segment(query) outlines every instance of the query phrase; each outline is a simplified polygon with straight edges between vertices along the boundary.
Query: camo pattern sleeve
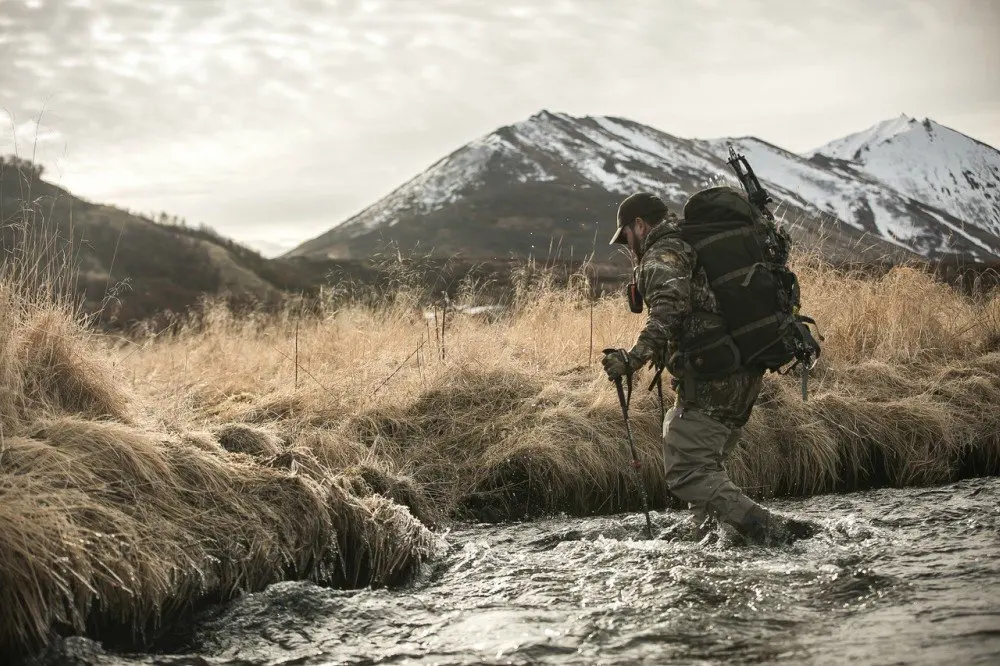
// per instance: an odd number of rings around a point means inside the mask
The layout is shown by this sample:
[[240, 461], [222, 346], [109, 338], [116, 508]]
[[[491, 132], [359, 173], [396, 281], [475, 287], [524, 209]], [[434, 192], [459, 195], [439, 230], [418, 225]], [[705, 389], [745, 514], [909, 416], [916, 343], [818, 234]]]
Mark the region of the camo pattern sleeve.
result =
[[652, 360], [665, 362], [671, 345], [676, 343], [681, 337], [684, 318], [691, 310], [692, 275], [695, 267], [695, 258], [689, 246], [678, 238], [665, 236], [656, 229], [650, 238], [639, 264], [638, 285], [648, 310], [648, 320], [630, 353], [640, 367]]

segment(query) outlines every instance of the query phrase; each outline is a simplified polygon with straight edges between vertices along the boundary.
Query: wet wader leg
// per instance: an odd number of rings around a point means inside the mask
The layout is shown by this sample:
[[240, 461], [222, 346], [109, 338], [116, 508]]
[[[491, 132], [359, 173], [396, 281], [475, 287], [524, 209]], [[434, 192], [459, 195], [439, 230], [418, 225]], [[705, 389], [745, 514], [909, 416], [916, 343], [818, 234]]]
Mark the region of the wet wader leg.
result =
[[[738, 442], [742, 429], [735, 428], [730, 431], [730, 434], [723, 448], [721, 459], [713, 466], [712, 471], [718, 471], [726, 474], [722, 464], [728, 457], [732, 450]], [[705, 524], [706, 520], [710, 517], [711, 513], [707, 504], [699, 503], [689, 503], [689, 508], [692, 512], [696, 524], [700, 526]]]
[[732, 483], [722, 465], [724, 457], [735, 446], [740, 430], [729, 428], [695, 409], [680, 410], [676, 407], [668, 410], [663, 432], [663, 445], [664, 465], [668, 487], [680, 499], [689, 503], [696, 512], [710, 512], [724, 522], [740, 525], [752, 508], [761, 508]]

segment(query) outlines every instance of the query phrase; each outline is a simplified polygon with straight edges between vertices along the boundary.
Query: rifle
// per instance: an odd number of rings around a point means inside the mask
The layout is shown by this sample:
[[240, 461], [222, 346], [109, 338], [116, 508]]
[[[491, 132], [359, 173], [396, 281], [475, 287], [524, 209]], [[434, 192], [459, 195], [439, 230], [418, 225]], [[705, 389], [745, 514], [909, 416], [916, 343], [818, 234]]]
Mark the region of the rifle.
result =
[[734, 170], [743, 188], [747, 193], [749, 201], [765, 216], [772, 221], [776, 220], [767, 205], [774, 201], [768, 192], [764, 189], [749, 163], [744, 155], [736, 152], [731, 144], [729, 150], [730, 159], [726, 161]]
[[767, 225], [773, 233], [765, 243], [771, 261], [776, 264], [783, 265], [787, 263], [788, 257], [788, 251], [791, 241], [789, 234], [777, 222], [767, 205], [773, 202], [773, 198], [762, 185], [743, 153], [737, 153], [731, 144], [729, 150], [730, 159], [726, 161], [734, 170], [750, 202], [767, 220]]

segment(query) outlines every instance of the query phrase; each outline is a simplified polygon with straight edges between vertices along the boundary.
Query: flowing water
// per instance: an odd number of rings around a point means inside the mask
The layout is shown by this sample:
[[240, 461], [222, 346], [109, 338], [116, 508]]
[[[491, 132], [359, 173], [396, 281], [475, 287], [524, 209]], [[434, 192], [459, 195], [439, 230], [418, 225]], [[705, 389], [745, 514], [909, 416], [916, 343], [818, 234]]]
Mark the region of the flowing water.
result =
[[968, 480], [944, 487], [877, 491], [768, 503], [774, 509], [818, 520], [825, 528], [811, 539], [779, 548], [743, 547], [718, 530], [699, 541], [682, 512], [654, 513], [656, 539], [645, 540], [642, 516], [552, 519], [508, 526], [464, 525], [441, 534], [441, 553], [416, 582], [401, 590], [337, 591], [300, 583], [283, 583], [203, 614], [187, 644], [169, 654], [116, 654], [84, 639], [70, 639], [51, 655], [49, 663], [194, 665], [429, 664], [727, 664], [739, 663], [820, 664], [1000, 664], [1000, 478]]

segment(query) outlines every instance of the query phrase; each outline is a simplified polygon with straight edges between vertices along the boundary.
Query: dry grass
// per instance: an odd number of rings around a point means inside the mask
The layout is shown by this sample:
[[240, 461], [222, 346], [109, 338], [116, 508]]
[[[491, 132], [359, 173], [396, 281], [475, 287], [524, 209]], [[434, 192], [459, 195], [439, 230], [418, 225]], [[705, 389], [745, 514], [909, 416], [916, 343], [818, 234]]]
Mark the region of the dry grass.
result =
[[[617, 298], [599, 300], [594, 306], [594, 354], [590, 346], [590, 305], [579, 285], [559, 290], [543, 284], [529, 298], [521, 293], [511, 314], [495, 322], [452, 316], [447, 327], [445, 359], [439, 352], [440, 336], [405, 296], [373, 308], [344, 306], [295, 323], [295, 316], [234, 318], [221, 308], [210, 308], [197, 327], [117, 351], [143, 393], [205, 429], [220, 423], [244, 423], [271, 428], [337, 467], [374, 461], [413, 479], [428, 499], [435, 518], [510, 519], [556, 511], [584, 514], [637, 508], [640, 500], [629, 475], [620, 414], [613, 389], [600, 372], [598, 349], [630, 345], [643, 322]], [[879, 278], [837, 271], [813, 257], [800, 256], [796, 267], [802, 281], [804, 309], [817, 318], [826, 339], [808, 403], [800, 401], [798, 380], [771, 375], [731, 467], [736, 480], [756, 495], [803, 494], [886, 485], [941, 483], [969, 474], [996, 473], [1000, 444], [995, 406], [1000, 398], [1000, 357], [995, 353], [1000, 321], [1000, 295], [966, 298], [917, 268], [900, 267]], [[632, 409], [645, 480], [657, 507], [671, 503], [662, 478], [656, 397], [639, 388]], [[299, 387], [294, 389], [296, 335], [298, 342]]]
[[104, 343], [75, 322], [69, 307], [47, 298], [31, 299], [8, 273], [0, 281], [0, 604], [0, 653], [9, 656], [41, 647], [53, 630], [140, 644], [205, 602], [221, 600], [286, 579], [305, 579], [336, 586], [396, 585], [406, 580], [432, 552], [432, 533], [393, 496], [394, 488], [410, 488], [395, 495], [426, 512], [426, 502], [417, 489], [382, 465], [346, 471], [335, 458], [318, 456], [265, 428], [233, 423], [197, 430], [157, 413], [156, 404], [136, 395]]
[[[593, 348], [585, 280], [559, 290], [543, 283], [519, 292], [509, 315], [493, 321], [451, 316], [443, 339], [406, 293], [370, 306], [315, 307], [301, 320], [296, 305], [277, 315], [237, 316], [211, 305], [191, 324], [154, 337], [124, 341], [93, 337], [73, 322], [64, 307], [33, 303], [9, 289], [0, 297], [0, 429], [0, 608], [11, 609], [0, 623], [0, 647], [36, 647], [51, 629], [109, 635], [123, 630], [147, 636], [204, 600], [220, 599], [291, 577], [338, 585], [391, 585], [404, 581], [431, 551], [429, 527], [450, 519], [506, 520], [562, 510], [579, 515], [636, 509], [640, 498], [631, 478], [616, 393], [600, 372], [599, 349], [630, 345], [643, 323], [618, 297], [593, 304]], [[1000, 297], [965, 298], [916, 269], [900, 268], [879, 279], [843, 274], [813, 259], [799, 261], [805, 310], [818, 319], [826, 341], [809, 402], [801, 402], [797, 380], [772, 375], [730, 466], [736, 481], [756, 495], [803, 494], [888, 485], [931, 484], [1000, 470], [1000, 331]], [[644, 481], [657, 508], [671, 502], [662, 477], [656, 396], [644, 390], [646, 372], [639, 379], [632, 410]]]

